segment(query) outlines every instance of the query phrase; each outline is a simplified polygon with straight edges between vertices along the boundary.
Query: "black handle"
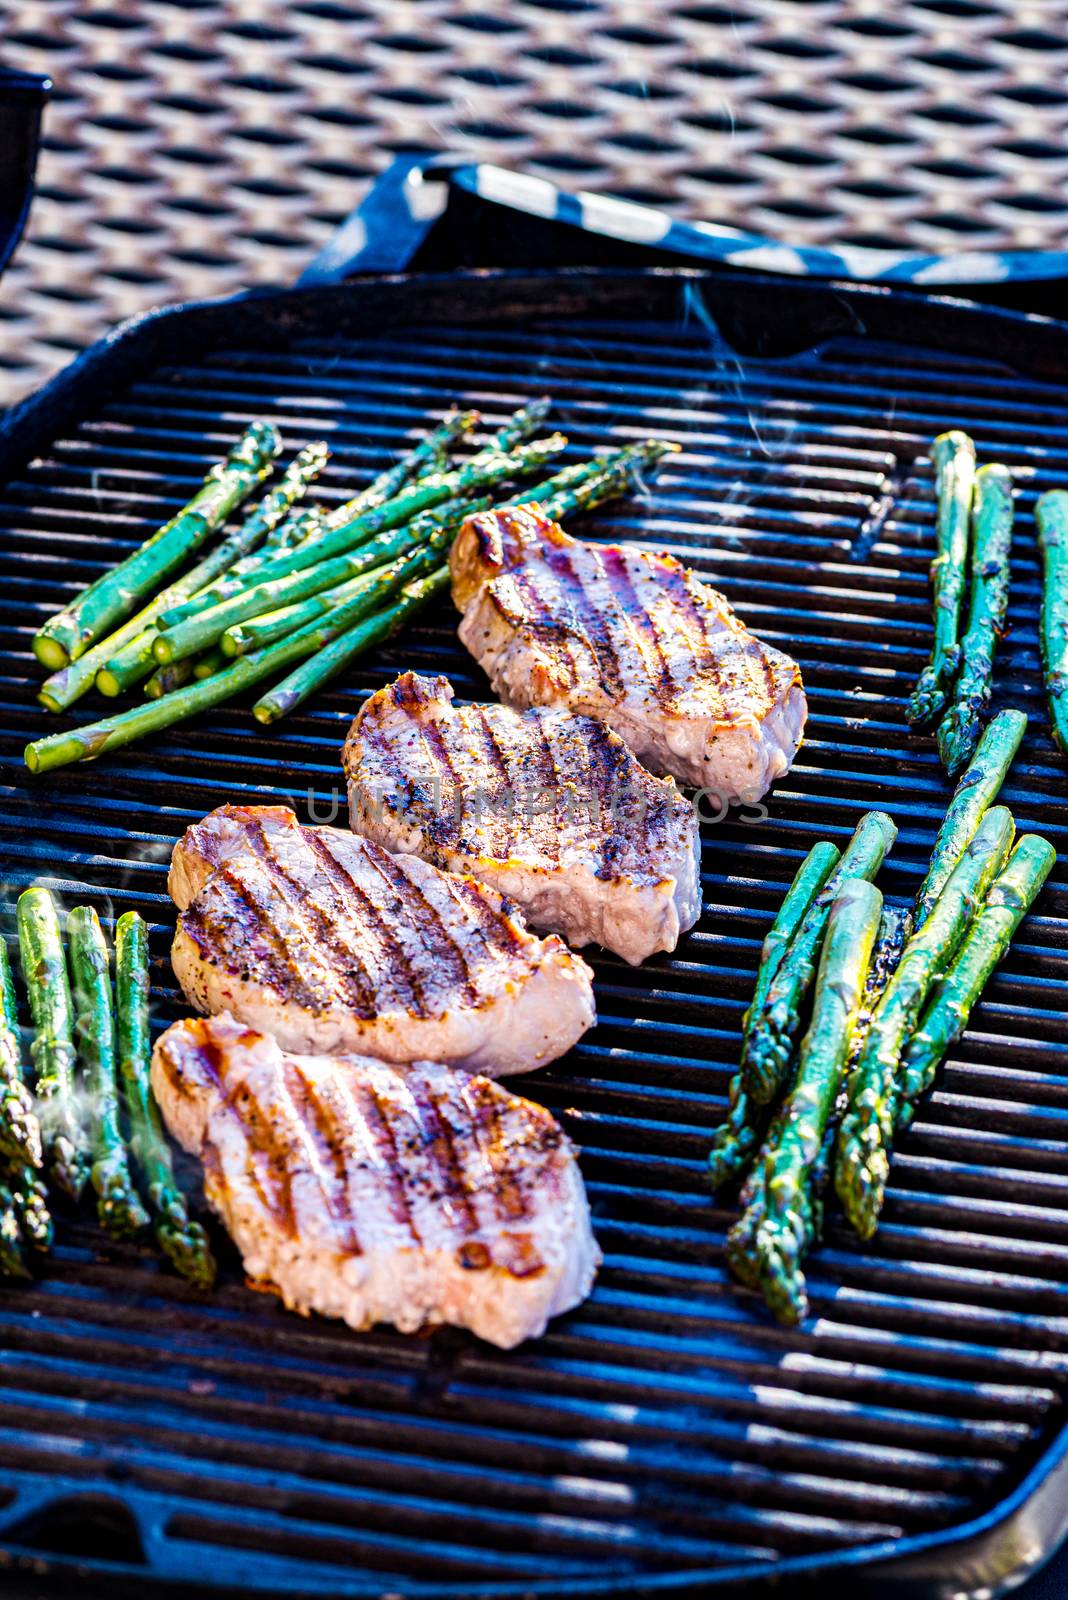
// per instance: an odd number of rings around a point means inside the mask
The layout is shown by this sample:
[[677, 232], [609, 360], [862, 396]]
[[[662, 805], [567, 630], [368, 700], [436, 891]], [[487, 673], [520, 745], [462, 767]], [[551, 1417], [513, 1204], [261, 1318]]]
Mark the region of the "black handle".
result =
[[354, 273], [451, 270], [461, 267], [539, 267], [689, 264], [797, 278], [868, 283], [938, 293], [957, 289], [983, 301], [1063, 314], [1063, 285], [1068, 279], [1068, 252], [1012, 251], [936, 255], [852, 247], [795, 247], [725, 225], [678, 220], [657, 209], [595, 194], [565, 192], [546, 180], [484, 164], [471, 165], [449, 156], [408, 155], [397, 159], [300, 279], [301, 284], [337, 282]]
[[6, 265], [20, 238], [33, 195], [42, 111], [51, 86], [49, 78], [0, 68], [0, 273]]

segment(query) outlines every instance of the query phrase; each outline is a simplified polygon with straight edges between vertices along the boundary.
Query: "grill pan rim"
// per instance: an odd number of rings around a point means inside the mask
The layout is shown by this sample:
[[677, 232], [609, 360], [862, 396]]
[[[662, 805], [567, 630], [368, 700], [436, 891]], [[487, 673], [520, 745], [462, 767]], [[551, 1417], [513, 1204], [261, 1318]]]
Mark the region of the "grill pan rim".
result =
[[[847, 284], [820, 285], [764, 276], [675, 267], [479, 271], [370, 277], [339, 286], [259, 291], [154, 310], [125, 323], [73, 360], [64, 370], [0, 421], [0, 480], [6, 483], [85, 411], [124, 387], [131, 378], [180, 350], [185, 359], [225, 321], [228, 343], [252, 330], [263, 349], [281, 346], [300, 333], [306, 316], [335, 329], [340, 313], [380, 327], [383, 310], [393, 316], [395, 326], [434, 320], [433, 305], [455, 295], [449, 314], [474, 324], [511, 321], [525, 313], [557, 318], [575, 313], [574, 300], [589, 297], [595, 316], [655, 321], [682, 287], [693, 283], [739, 309], [739, 326], [789, 291], [795, 350], [807, 349], [839, 333], [857, 332], [892, 343], [1005, 360], [1034, 376], [1068, 383], [1068, 323], [950, 298]], [[1048, 1555], [1068, 1524], [1068, 1458], [1068, 1422], [1054, 1435], [1021, 1481], [987, 1511], [958, 1525], [852, 1549], [781, 1558], [770, 1569], [748, 1566], [599, 1579], [465, 1584], [406, 1584], [401, 1592], [430, 1597], [469, 1595], [495, 1600], [571, 1595], [601, 1600], [715, 1592], [728, 1584], [753, 1592], [790, 1582], [863, 1572], [871, 1586], [865, 1600], [918, 1594], [917, 1584], [944, 1582], [951, 1557], [981, 1566], [998, 1547], [1030, 1545], [1026, 1564], [998, 1574], [998, 1583], [1019, 1581]], [[159, 1594], [211, 1593], [273, 1596], [284, 1586], [206, 1589], [204, 1579], [176, 1579], [147, 1566], [47, 1553], [5, 1538], [2, 1530], [25, 1519], [19, 1496], [0, 1518], [0, 1555], [11, 1574], [32, 1563], [34, 1588], [99, 1571]], [[366, 1581], [358, 1588], [318, 1589], [318, 1595], [369, 1594]], [[138, 1495], [116, 1496], [135, 1507]]]

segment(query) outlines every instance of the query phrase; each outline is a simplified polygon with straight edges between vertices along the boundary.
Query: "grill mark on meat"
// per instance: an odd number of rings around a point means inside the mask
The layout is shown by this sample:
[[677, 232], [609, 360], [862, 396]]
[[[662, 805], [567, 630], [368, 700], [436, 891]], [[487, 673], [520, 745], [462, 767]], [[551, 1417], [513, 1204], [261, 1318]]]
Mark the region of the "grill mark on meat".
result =
[[[475, 730], [469, 726], [468, 716], [461, 714], [457, 724], [457, 731], [471, 739], [470, 757], [474, 765], [473, 780], [485, 793], [489, 802], [487, 806], [479, 808], [478, 821], [487, 829], [488, 837], [486, 849], [480, 852], [506, 857], [511, 854], [515, 838], [515, 830], [510, 812], [518, 806], [520, 798], [516, 792], [515, 781], [519, 774], [511, 770], [483, 707], [470, 707], [470, 717], [477, 729], [480, 751], [474, 749]], [[466, 813], [467, 803], [465, 796], [464, 809]]]
[[[263, 857], [278, 888], [280, 898], [299, 925], [307, 929], [307, 941], [318, 955], [320, 944], [329, 951], [332, 963], [323, 963], [324, 969], [330, 974], [335, 995], [361, 1018], [372, 1018], [377, 1012], [376, 981], [357, 949], [343, 935], [338, 922], [331, 917], [316, 899], [316, 884], [306, 885], [287, 868], [270, 848], [260, 820], [256, 824], [263, 843]], [[338, 896], [340, 913], [344, 917], [346, 909]], [[331, 877], [331, 888], [337, 889]]]
[[[218, 960], [218, 953], [234, 946], [236, 928], [240, 930], [243, 948], [262, 970], [257, 975], [269, 986], [305, 1008], [316, 1009], [333, 990], [332, 980], [316, 991], [306, 979], [306, 966], [297, 960], [289, 942], [282, 937], [272, 921], [270, 907], [259, 904], [254, 884], [237, 874], [231, 862], [225, 860], [214, 872], [207, 888], [226, 895], [232, 907], [228, 914], [213, 904], [211, 898], [199, 899], [180, 917], [181, 926], [198, 944], [210, 963]], [[308, 952], [316, 970], [331, 980], [332, 975], [312, 945]]]
[[666, 711], [675, 710], [678, 698], [678, 691], [654, 616], [640, 598], [628, 571], [624, 552], [617, 547], [609, 547], [603, 553], [603, 561], [610, 591], [618, 602], [624, 624], [632, 634], [639, 654], [648, 672], [657, 700]]
[[[407, 875], [397, 861], [381, 848], [366, 840], [363, 844], [367, 859], [384, 883], [402, 900], [406, 899], [409, 909], [418, 913], [424, 928], [432, 927], [437, 937], [431, 939], [430, 950], [436, 963], [449, 958], [455, 976], [463, 983], [463, 997], [470, 1004], [476, 1004], [478, 999], [477, 983], [461, 944], [453, 936], [437, 908], [416, 882]], [[441, 880], [451, 889], [452, 879]], [[412, 971], [412, 981], [416, 982], [416, 974]], [[425, 1009], [420, 1015], [430, 1015]]]
[[[523, 1184], [519, 1153], [524, 1147], [510, 1145], [502, 1127], [500, 1105], [497, 1099], [477, 1092], [474, 1085], [464, 1085], [463, 1097], [474, 1112], [472, 1123], [474, 1136], [492, 1176], [490, 1187], [498, 1220], [508, 1223], [527, 1221], [533, 1216], [530, 1200]], [[507, 1260], [497, 1256], [494, 1263], [518, 1278], [533, 1276], [545, 1269], [544, 1261], [538, 1252], [529, 1233], [508, 1228], [500, 1237], [508, 1252]]]
[[291, 1099], [298, 1125], [306, 1131], [315, 1159], [315, 1176], [336, 1237], [338, 1249], [356, 1255], [363, 1253], [355, 1222], [348, 1204], [349, 1176], [346, 1155], [346, 1131], [340, 1125], [332, 1107], [317, 1094], [314, 1082], [306, 1076], [292, 1057], [283, 1057], [282, 1082]]
[[438, 1173], [438, 1189], [445, 1207], [447, 1220], [468, 1234], [477, 1233], [479, 1224], [456, 1145], [458, 1134], [442, 1111], [442, 1101], [428, 1084], [417, 1079], [409, 1083], [410, 1092], [419, 1112], [420, 1121], [432, 1122], [436, 1130], [428, 1146]]
[[473, 911], [476, 921], [476, 930], [489, 950], [506, 949], [509, 954], [517, 954], [522, 948], [522, 940], [517, 934], [510, 921], [510, 916], [517, 908], [516, 902], [506, 897], [502, 898], [499, 910], [489, 897], [489, 893], [478, 879], [468, 876], [450, 875], [445, 881], [450, 896], [469, 914]]
[[364, 1086], [362, 1110], [365, 1122], [376, 1146], [384, 1153], [385, 1159], [380, 1169], [388, 1178], [391, 1208], [397, 1221], [403, 1223], [414, 1241], [419, 1245], [423, 1242], [415, 1220], [415, 1213], [408, 1185], [408, 1176], [412, 1164], [398, 1148], [392, 1112], [373, 1083]]
[[[304, 836], [338, 895], [343, 908], [346, 897], [351, 894], [366, 912], [372, 929], [384, 953], [388, 952], [390, 971], [378, 975], [377, 986], [372, 979], [368, 1010], [359, 1014], [372, 1018], [377, 1015], [381, 1005], [383, 980], [388, 981], [396, 994], [403, 998], [412, 1014], [421, 1017], [429, 1016], [425, 994], [418, 974], [403, 947], [391, 931], [381, 909], [340, 859], [334, 856], [324, 838], [314, 829], [307, 829]], [[364, 843], [365, 854], [371, 864], [377, 867], [373, 846]]]
[[[224, 1052], [210, 1035], [207, 1025], [201, 1023], [191, 1044], [202, 1072], [215, 1085], [221, 1106], [243, 1132], [248, 1154], [246, 1169], [260, 1204], [293, 1237], [297, 1232], [292, 1199], [292, 1176], [285, 1143], [279, 1139], [272, 1122], [247, 1084], [241, 1082], [234, 1091], [228, 1087], [224, 1070], [225, 1059]], [[226, 1187], [220, 1160], [216, 1175], [221, 1189]], [[171, 1064], [164, 1053], [164, 1066], [174, 1081]], [[265, 1168], [272, 1182], [265, 1182], [261, 1168]], [[247, 1032], [242, 1037], [242, 1041], [255, 1037]]]
[[581, 631], [595, 658], [603, 683], [616, 694], [625, 688], [623, 673], [611, 631], [611, 624], [600, 608], [589, 596], [567, 548], [546, 542], [542, 553], [546, 566], [564, 589]]
[[[591, 785], [596, 791], [598, 804], [602, 812], [610, 811], [611, 802], [617, 793], [620, 780], [626, 781], [626, 752], [622, 747], [614, 743], [606, 725], [592, 718], [590, 724], [589, 754]], [[611, 830], [603, 829], [596, 876], [604, 880], [610, 880], [615, 876], [627, 842], [624, 828], [618, 827]]]

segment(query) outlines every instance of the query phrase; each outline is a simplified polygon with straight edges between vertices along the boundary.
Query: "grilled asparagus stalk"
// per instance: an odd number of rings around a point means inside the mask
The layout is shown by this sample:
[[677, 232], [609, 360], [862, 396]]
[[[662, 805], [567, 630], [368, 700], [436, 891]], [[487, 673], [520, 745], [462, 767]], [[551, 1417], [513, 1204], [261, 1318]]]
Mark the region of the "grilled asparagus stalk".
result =
[[73, 1033], [73, 1011], [66, 961], [58, 917], [51, 895], [43, 888], [30, 888], [20, 896], [16, 910], [21, 962], [35, 1033], [30, 1053], [36, 1076], [36, 1092], [47, 1170], [52, 1181], [75, 1201], [80, 1197], [89, 1173], [77, 1105], [75, 1083], [76, 1054]]
[[41, 1132], [32, 1096], [23, 1079], [21, 1049], [14, 984], [6, 941], [0, 936], [0, 1152], [13, 1162], [39, 1168], [44, 1163]]
[[204, 1229], [189, 1217], [184, 1196], [175, 1181], [171, 1157], [149, 1081], [150, 1051], [148, 946], [146, 925], [137, 912], [126, 912], [116, 924], [116, 1001], [119, 1074], [128, 1116], [131, 1148], [145, 1183], [159, 1246], [181, 1275], [200, 1288], [211, 1288], [215, 1278], [216, 1267]]
[[931, 655], [906, 707], [908, 722], [926, 726], [942, 714], [947, 704], [959, 659], [958, 635], [962, 598], [965, 590], [969, 524], [975, 469], [975, 449], [970, 437], [956, 430], [937, 436], [931, 452], [936, 468], [938, 504], [936, 532], [936, 553], [931, 569], [934, 603], [934, 633]]
[[152, 673], [156, 664], [154, 645], [159, 632], [153, 619], [188, 596], [199, 593], [222, 573], [230, 571], [247, 553], [265, 544], [272, 530], [282, 522], [288, 510], [322, 470], [331, 453], [322, 441], [303, 449], [286, 470], [277, 486], [266, 494], [238, 529], [219, 542], [198, 564], [159, 595], [141, 615], [149, 615], [149, 624], [120, 649], [114, 650], [96, 676], [96, 685], [104, 695], [116, 696]]
[[270, 471], [272, 462], [282, 448], [278, 433], [270, 424], [254, 422], [223, 461], [210, 470], [201, 489], [177, 515], [129, 557], [86, 588], [74, 602], [48, 620], [34, 638], [34, 650], [41, 664], [54, 670], [79, 657], [117, 621], [130, 613], [140, 598], [161, 586], [191, 553], [196, 550]]
[[973, 759], [959, 780], [936, 840], [928, 871], [917, 895], [914, 916], [917, 929], [922, 927], [983, 816], [997, 797], [1026, 730], [1027, 717], [1018, 710], [1007, 710], [998, 714], [984, 731]]
[[938, 727], [936, 737], [943, 764], [950, 774], [956, 773], [975, 753], [992, 690], [993, 663], [998, 640], [1003, 631], [1009, 596], [1010, 558], [1013, 527], [1012, 477], [1007, 468], [997, 464], [984, 466], [976, 474], [971, 524], [972, 532], [969, 615], [960, 650], [960, 668], [950, 708]]
[[1045, 685], [1048, 699], [1052, 732], [1060, 749], [1068, 755], [1068, 491], [1055, 490], [1042, 495], [1036, 505], [1038, 537], [1043, 563], [1043, 596], [1041, 616], [1041, 640]]
[[[420, 479], [415, 485], [344, 523], [327, 528], [322, 535], [293, 550], [271, 558], [247, 576], [252, 583], [280, 580], [348, 553], [379, 534], [403, 527], [420, 513], [448, 501], [465, 498], [504, 481], [536, 471], [567, 445], [563, 435], [555, 434], [519, 447], [509, 454], [474, 456], [459, 469]], [[161, 615], [160, 624], [164, 630], [174, 630], [204, 610], [199, 597]]]
[[846, 1214], [861, 1238], [873, 1236], [883, 1204], [901, 1075], [901, 1056], [930, 991], [964, 938], [975, 912], [1011, 850], [1014, 828], [1012, 815], [1003, 807], [993, 807], [986, 813], [922, 928], [912, 936], [876, 1008], [865, 1044], [848, 1084], [849, 1104], [839, 1129], [835, 1185]]
[[814, 991], [811, 1024], [801, 1044], [797, 1079], [787, 1098], [781, 1133], [762, 1155], [765, 1200], [754, 1243], [758, 1280], [770, 1309], [779, 1321], [792, 1325], [807, 1315], [807, 1298], [802, 1263], [816, 1233], [813, 1179], [817, 1174], [825, 1136], [843, 1080], [851, 1035], [857, 1017], [882, 909], [881, 892], [864, 879], [846, 880], [831, 906]]
[[0, 1276], [25, 1280], [31, 1277], [24, 1255], [20, 1225], [19, 1210], [10, 1189], [0, 1182]]
[[239, 658], [205, 680], [192, 682], [154, 701], [149, 700], [117, 715], [36, 741], [26, 747], [24, 758], [31, 771], [42, 772], [83, 760], [93, 759], [226, 701], [238, 693], [307, 656], [313, 655], [350, 628], [354, 617], [363, 611], [360, 594], [322, 618], [271, 646]]
[[[743, 1039], [748, 1029], [749, 1019], [759, 1014], [771, 982], [814, 899], [840, 860], [840, 851], [832, 844], [823, 841], [812, 847], [796, 874], [763, 943], [753, 997], [743, 1021]], [[764, 1115], [751, 1101], [744, 1087], [743, 1074], [740, 1069], [732, 1078], [729, 1086], [727, 1116], [716, 1132], [709, 1156], [709, 1177], [712, 1188], [716, 1190], [742, 1174], [763, 1132]]]
[[[260, 723], [268, 724], [284, 716], [304, 702], [315, 690], [329, 681], [367, 649], [393, 634], [434, 596], [446, 588], [449, 580], [448, 568], [443, 563], [422, 577], [407, 583], [395, 603], [349, 628], [328, 645], [298, 667], [285, 679], [254, 704], [252, 713]], [[421, 558], [425, 552], [415, 552]]]
[[76, 1009], [76, 1033], [89, 1104], [93, 1161], [90, 1176], [98, 1197], [98, 1213], [102, 1226], [119, 1238], [132, 1238], [146, 1226], [149, 1220], [137, 1194], [121, 1132], [115, 1053], [115, 1036], [109, 951], [96, 911], [90, 906], [76, 906], [69, 914], [67, 926], [70, 963]]
[[994, 882], [968, 934], [925, 1012], [904, 1053], [901, 1085], [896, 1107], [895, 1123], [898, 1130], [909, 1127], [919, 1100], [934, 1081], [935, 1075], [950, 1046], [962, 1035], [972, 1010], [1053, 867], [1057, 855], [1051, 845], [1039, 836], [1027, 835], [1020, 839], [1007, 863]]
[[869, 812], [861, 820], [838, 865], [818, 893], [772, 979], [760, 1010], [752, 1014], [743, 1046], [742, 1069], [745, 1091], [758, 1105], [769, 1105], [785, 1083], [794, 1039], [799, 1029], [801, 1002], [813, 978], [831, 905], [846, 880], [854, 878], [874, 879], [898, 832], [891, 818], [883, 812]]
[[7, 1177], [11, 1198], [23, 1235], [38, 1250], [47, 1251], [52, 1244], [53, 1226], [47, 1203], [47, 1191], [38, 1170], [43, 1164], [42, 1136], [33, 1101], [23, 1079], [14, 982], [5, 939], [0, 938], [0, 1070], [3, 1087], [0, 1097], [0, 1115], [5, 1133], [4, 1153], [7, 1158]]

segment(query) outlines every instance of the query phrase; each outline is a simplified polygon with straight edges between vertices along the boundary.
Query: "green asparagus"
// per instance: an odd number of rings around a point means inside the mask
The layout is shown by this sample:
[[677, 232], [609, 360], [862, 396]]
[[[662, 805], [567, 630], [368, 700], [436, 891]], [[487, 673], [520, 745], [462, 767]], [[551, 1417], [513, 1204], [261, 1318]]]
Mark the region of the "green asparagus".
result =
[[227, 659], [220, 648], [216, 647], [203, 653], [193, 660], [193, 671], [192, 676], [195, 681], [201, 681], [213, 675], [228, 664]]
[[[335, 580], [313, 594], [270, 609], [260, 600], [254, 613], [229, 625], [219, 636], [221, 651], [229, 658], [269, 644], [331, 610], [360, 591], [376, 597], [380, 579], [396, 570], [398, 562], [425, 550], [440, 552], [452, 539], [465, 517], [490, 505], [488, 496], [480, 500], [456, 502], [451, 510], [445, 506], [418, 516], [404, 529], [381, 535], [358, 551], [325, 564]], [[282, 593], [297, 594], [309, 585], [303, 574], [296, 574], [281, 582]], [[189, 628], [206, 628], [215, 611], [184, 625]], [[310, 570], [321, 582], [320, 568]], [[267, 586], [260, 585], [260, 595], [267, 593]], [[249, 602], [235, 602], [239, 609]]]
[[970, 600], [967, 627], [960, 646], [960, 668], [950, 708], [938, 727], [936, 737], [944, 767], [952, 775], [974, 755], [991, 697], [994, 658], [998, 639], [1003, 632], [1009, 597], [1010, 557], [1013, 527], [1012, 477], [1006, 467], [989, 464], [976, 472], [971, 524]]
[[31, 1277], [23, 1252], [19, 1213], [13, 1196], [6, 1184], [0, 1184], [0, 1276], [27, 1280]]
[[7, 1183], [22, 1236], [38, 1253], [46, 1253], [51, 1249], [54, 1238], [54, 1224], [49, 1210], [46, 1184], [40, 1173], [26, 1163], [13, 1163], [8, 1166]]
[[970, 514], [975, 472], [975, 448], [968, 436], [955, 430], [936, 437], [931, 454], [936, 468], [937, 496], [936, 554], [931, 567], [933, 594], [933, 639], [931, 656], [918, 681], [905, 711], [908, 722], [924, 726], [938, 718], [946, 707], [959, 660], [959, 629], [961, 605], [965, 586]]
[[765, 1203], [755, 1242], [759, 1281], [769, 1307], [779, 1321], [793, 1325], [808, 1313], [802, 1261], [814, 1238], [811, 1183], [843, 1079], [851, 1035], [858, 1013], [882, 909], [882, 895], [870, 882], [854, 879], [845, 881], [830, 908], [814, 992], [811, 1024], [801, 1044], [797, 1079], [788, 1096], [782, 1132], [763, 1157]]
[[904, 1053], [902, 1081], [896, 1107], [895, 1125], [899, 1130], [909, 1127], [919, 1099], [931, 1085], [947, 1051], [963, 1032], [973, 1008], [1056, 862], [1056, 852], [1046, 840], [1032, 834], [1020, 838], [1009, 860], [993, 884], [960, 949], [938, 987]]
[[70, 966], [77, 1016], [75, 1029], [84, 1075], [91, 1127], [92, 1157], [91, 1180], [98, 1197], [98, 1215], [103, 1226], [118, 1238], [134, 1238], [150, 1221], [137, 1194], [121, 1132], [115, 1049], [115, 1033], [109, 951], [96, 911], [91, 906], [77, 906], [69, 913], [67, 925]]
[[[750, 1019], [760, 1014], [770, 984], [815, 897], [840, 860], [840, 852], [833, 844], [822, 842], [812, 847], [796, 874], [763, 943], [753, 997], [743, 1020], [743, 1040], [747, 1033]], [[737, 1178], [745, 1169], [763, 1131], [764, 1112], [752, 1104], [744, 1086], [743, 1074], [740, 1069], [729, 1082], [727, 1116], [716, 1132], [709, 1156], [709, 1180], [714, 1190]]]
[[74, 602], [48, 620], [34, 638], [34, 651], [43, 666], [54, 670], [81, 656], [92, 643], [106, 634], [113, 623], [131, 612], [139, 599], [161, 586], [173, 571], [213, 532], [267, 474], [282, 445], [276, 430], [267, 423], [255, 423], [248, 429], [223, 462], [210, 469], [203, 486], [182, 511], [135, 552], [85, 589]]
[[1038, 537], [1043, 563], [1043, 592], [1040, 633], [1045, 686], [1048, 700], [1052, 733], [1061, 751], [1068, 755], [1068, 491], [1055, 490], [1042, 495], [1036, 505]]
[[73, 1011], [66, 961], [58, 917], [51, 895], [43, 888], [30, 888], [20, 896], [16, 910], [21, 963], [35, 1034], [30, 1053], [36, 1076], [35, 1087], [47, 1169], [55, 1184], [76, 1201], [80, 1196], [88, 1176], [89, 1164], [85, 1153], [75, 1086], [76, 1053], [73, 1036]]
[[147, 701], [123, 713], [32, 742], [25, 748], [24, 759], [31, 771], [44, 772], [82, 760], [94, 759], [109, 750], [116, 749], [222, 703], [266, 677], [323, 648], [347, 630], [360, 609], [360, 595], [338, 607], [325, 618], [310, 624], [274, 645], [241, 657], [203, 681], [191, 683], [155, 701]]
[[449, 446], [457, 439], [469, 433], [479, 421], [479, 413], [474, 410], [452, 410], [442, 421], [394, 464], [380, 474], [356, 496], [327, 514], [323, 520], [326, 530], [342, 526], [398, 495], [409, 482], [440, 472], [443, 455], [446, 461]]
[[304, 702], [310, 694], [327, 682], [370, 646], [391, 636], [432, 597], [448, 585], [448, 568], [442, 564], [422, 578], [406, 585], [401, 597], [391, 606], [352, 627], [304, 663], [253, 706], [253, 714], [261, 723], [268, 724], [284, 716]]
[[[272, 559], [255, 575], [263, 574], [264, 579], [279, 580], [353, 550], [377, 534], [404, 526], [421, 512], [456, 498], [468, 498], [475, 492], [536, 471], [567, 445], [563, 435], [555, 434], [522, 446], [511, 453], [480, 460], [476, 457], [457, 470], [424, 479], [392, 499], [329, 531], [309, 544]], [[160, 616], [160, 627], [170, 630], [197, 613], [199, 607], [195, 600]]]
[[759, 1106], [771, 1103], [785, 1082], [794, 1040], [800, 1025], [800, 1005], [813, 977], [831, 905], [845, 881], [854, 878], [874, 879], [898, 832], [891, 818], [883, 812], [869, 812], [861, 820], [840, 861], [815, 898], [772, 979], [760, 1009], [752, 1012], [743, 1046], [741, 1066], [745, 1091]]
[[144, 694], [151, 699], [157, 700], [179, 688], [193, 680], [197, 658], [189, 657], [177, 662], [158, 666], [144, 684]]
[[5, 1130], [6, 1176], [15, 1210], [24, 1236], [39, 1250], [47, 1251], [52, 1244], [53, 1228], [47, 1204], [47, 1191], [38, 1171], [43, 1163], [43, 1142], [34, 1104], [23, 1079], [15, 990], [6, 942], [0, 937], [0, 1060], [3, 1088], [0, 1094], [0, 1112]]
[[914, 918], [917, 929], [921, 928], [988, 808], [997, 797], [1026, 730], [1027, 718], [1023, 712], [1007, 709], [994, 718], [983, 733], [972, 761], [958, 782], [936, 840], [928, 871], [916, 897]]
[[41, 1132], [32, 1096], [23, 1079], [22, 1058], [14, 982], [5, 938], [0, 935], [0, 1152], [16, 1163], [26, 1163], [37, 1169], [44, 1163]]
[[848, 1217], [860, 1236], [866, 1239], [874, 1235], [884, 1198], [901, 1076], [901, 1055], [930, 991], [963, 940], [977, 908], [1008, 856], [1014, 832], [1012, 816], [1003, 806], [989, 809], [951, 874], [923, 927], [913, 934], [877, 1006], [861, 1055], [849, 1080], [849, 1103], [839, 1130], [836, 1169], [836, 1190]]
[[136, 911], [121, 915], [116, 927], [116, 998], [119, 1075], [128, 1116], [131, 1148], [143, 1178], [154, 1219], [154, 1232], [162, 1251], [184, 1277], [199, 1287], [210, 1288], [214, 1282], [216, 1267], [204, 1229], [189, 1217], [185, 1199], [174, 1178], [173, 1165], [149, 1081], [150, 1046], [147, 926]]

